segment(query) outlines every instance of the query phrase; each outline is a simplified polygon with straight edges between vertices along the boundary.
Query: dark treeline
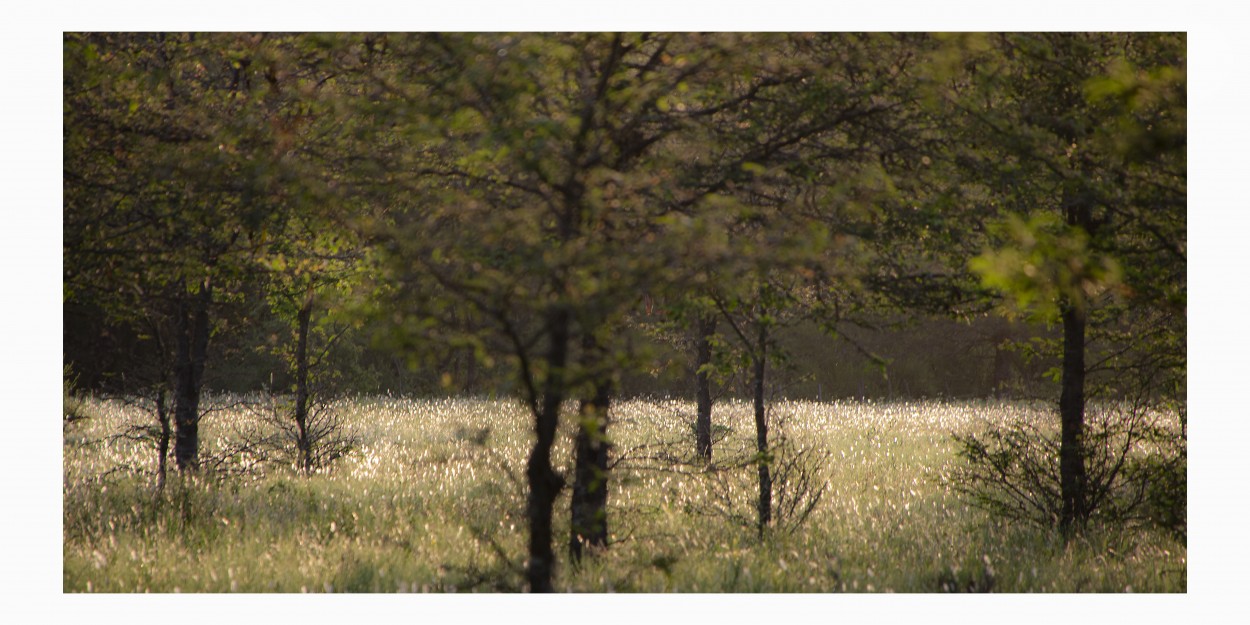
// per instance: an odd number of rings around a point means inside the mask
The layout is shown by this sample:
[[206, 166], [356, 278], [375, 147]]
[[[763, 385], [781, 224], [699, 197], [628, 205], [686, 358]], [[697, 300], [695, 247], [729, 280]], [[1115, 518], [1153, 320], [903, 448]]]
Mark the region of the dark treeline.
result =
[[[554, 504], [565, 488], [573, 492], [571, 558], [606, 548], [612, 403], [624, 395], [657, 394], [696, 399], [697, 456], [714, 463], [715, 402], [731, 395], [751, 401], [755, 416], [759, 535], [772, 528], [775, 438], [767, 404], [778, 397], [815, 398], [1009, 395], [1056, 402], [1058, 489], [1038, 514], [1071, 535], [1107, 504], [1125, 464], [1096, 455], [1116, 436], [1140, 437], [1143, 415], [1160, 410], [1185, 415], [1186, 206], [1185, 35], [1170, 34], [315, 34], [107, 33], [64, 35], [64, 255], [66, 375], [84, 389], [147, 399], [159, 427], [162, 476], [167, 449], [181, 472], [197, 473], [205, 391], [259, 389], [286, 398], [276, 419], [287, 422], [306, 473], [318, 462], [327, 399], [350, 393], [469, 393], [518, 399], [532, 418], [534, 443], [523, 474], [528, 490], [529, 590], [551, 590]], [[552, 450], [565, 405], [578, 406], [575, 475], [563, 476], [552, 466]], [[1101, 401], [1127, 407], [1109, 431], [1090, 419], [1087, 407]], [[997, 456], [973, 438], [964, 453], [992, 470]]]
[[[915, 320], [895, 329], [882, 319], [883, 328], [856, 332], [856, 341], [888, 363], [883, 366], [849, 344], [833, 339], [812, 324], [782, 330], [777, 339], [790, 358], [780, 373], [779, 396], [806, 400], [1003, 397], [1035, 398], [1056, 392], [1057, 387], [1042, 374], [1059, 363], [1055, 357], [1029, 360], [1010, 342], [1048, 335], [1045, 326], [1032, 326], [996, 316], [966, 322], [944, 319]], [[368, 330], [345, 335], [331, 361], [337, 372], [336, 391], [344, 395], [388, 394], [417, 396], [462, 395], [507, 397], [514, 389], [506, 371], [481, 365], [469, 352], [450, 352], [428, 367], [409, 369], [406, 360], [386, 348], [373, 346]], [[140, 367], [139, 359], [152, 357], [137, 331], [123, 323], [107, 325], [101, 312], [66, 302], [64, 320], [64, 358], [80, 391], [106, 394], [127, 392], [126, 377]], [[266, 351], [213, 346], [223, 353], [210, 357], [206, 376], [209, 387], [219, 391], [241, 393], [290, 388], [294, 378], [279, 356]], [[620, 397], [689, 397], [695, 382], [689, 354], [672, 349], [665, 368], [652, 372], [629, 372], [621, 379]], [[282, 321], [262, 312], [258, 329], [248, 340], [264, 344], [283, 331]], [[715, 383], [716, 397], [748, 398], [747, 389], [731, 378]]]

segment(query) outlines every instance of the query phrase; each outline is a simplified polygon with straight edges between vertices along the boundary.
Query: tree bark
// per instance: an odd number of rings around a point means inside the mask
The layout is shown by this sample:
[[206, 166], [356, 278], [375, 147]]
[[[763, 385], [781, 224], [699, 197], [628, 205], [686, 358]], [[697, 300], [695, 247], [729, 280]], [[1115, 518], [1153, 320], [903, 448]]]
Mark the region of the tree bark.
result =
[[608, 460], [609, 445], [607, 439], [608, 413], [614, 384], [610, 372], [602, 369], [601, 349], [590, 336], [584, 343], [590, 354], [595, 378], [592, 395], [579, 403], [579, 426], [575, 444], [574, 482], [571, 495], [570, 554], [574, 562], [580, 562], [585, 546], [597, 551], [607, 547], [607, 506], [609, 473]]
[[171, 427], [169, 407], [167, 403], [167, 389], [163, 382], [157, 392], [156, 405], [157, 414], [160, 430], [158, 441], [158, 457], [157, 490], [163, 492], [167, 476], [167, 460], [171, 437]]
[[212, 285], [206, 280], [201, 282], [197, 295], [184, 297], [180, 300], [177, 318], [177, 352], [175, 364], [175, 432], [174, 451], [176, 464], [180, 471], [197, 471], [199, 467], [198, 449], [199, 445], [198, 431], [199, 409], [209, 333], [209, 306], [212, 296]]
[[[1088, 517], [1087, 496], [1087, 477], [1083, 436], [1085, 413], [1085, 339], [1087, 320], [1087, 307], [1079, 285], [1073, 285], [1071, 292], [1061, 295], [1059, 305], [1064, 335], [1061, 371], [1061, 392], [1060, 401], [1061, 437], [1059, 454], [1061, 502], [1059, 525], [1062, 532], [1067, 535], [1083, 526]], [[1089, 202], [1082, 194], [1071, 189], [1065, 189], [1063, 200], [1066, 224], [1081, 229], [1092, 237], [1094, 226]]]
[[552, 592], [552, 578], [554, 567], [552, 524], [554, 503], [564, 485], [564, 481], [551, 465], [551, 453], [559, 420], [559, 413], [565, 394], [565, 370], [568, 353], [570, 314], [564, 307], [556, 307], [547, 314], [546, 329], [550, 342], [547, 360], [548, 370], [539, 409], [535, 415], [535, 427], [536, 439], [529, 458], [526, 472], [529, 491], [527, 510], [530, 530], [528, 559], [526, 573], [529, 592]]
[[1059, 455], [1061, 496], [1062, 500], [1060, 529], [1067, 533], [1080, 527], [1088, 517], [1086, 485], [1087, 481], [1083, 442], [1083, 435], [1085, 411], [1085, 376], [1084, 347], [1086, 316], [1084, 309], [1066, 300], [1061, 306], [1061, 313], [1064, 337], [1060, 405], [1061, 429], [1061, 441]]
[[753, 393], [754, 413], [757, 437], [759, 499], [757, 504], [758, 522], [757, 528], [760, 538], [764, 536], [765, 530], [771, 521], [771, 505], [772, 485], [768, 459], [768, 427], [764, 392], [765, 382], [767, 327], [761, 322], [758, 329], [758, 343], [753, 363]]
[[308, 427], [308, 417], [310, 396], [309, 387], [309, 366], [307, 349], [313, 299], [311, 289], [297, 315], [297, 344], [295, 357], [296, 371], [295, 379], [296, 389], [294, 416], [297, 428], [297, 447], [300, 470], [307, 474], [312, 474], [312, 453]]
[[699, 318], [695, 368], [697, 408], [696, 423], [696, 453], [706, 462], [711, 462], [713, 450], [711, 421], [712, 401], [709, 372], [704, 368], [711, 363], [711, 340], [715, 331], [717, 320], [713, 314]]

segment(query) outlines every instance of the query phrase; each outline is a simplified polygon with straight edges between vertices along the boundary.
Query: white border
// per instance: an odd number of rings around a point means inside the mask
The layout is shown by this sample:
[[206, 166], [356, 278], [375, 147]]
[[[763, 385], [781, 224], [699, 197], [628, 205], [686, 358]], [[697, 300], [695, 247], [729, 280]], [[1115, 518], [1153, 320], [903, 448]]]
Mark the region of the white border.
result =
[[[1022, 623], [1111, 618], [1141, 622], [1227, 621], [1245, 609], [1226, 605], [1249, 587], [1245, 495], [1246, 385], [1248, 295], [1245, 204], [1247, 91], [1243, 23], [1228, 13], [1232, 3], [1059, 0], [1033, 4], [983, 0], [840, 2], [757, 1], [677, 2], [671, 0], [507, 2], [495, 0], [379, 2], [374, 0], [277, 2], [227, 0], [197, 3], [148, 0], [123, 2], [34, 2], [6, 5], [2, 115], [5, 149], [0, 152], [4, 211], [0, 229], [0, 266], [4, 266], [1, 402], [0, 476], [4, 505], [0, 507], [0, 590], [5, 620], [108, 623], [155, 617], [193, 623], [284, 617], [315, 623], [393, 616], [410, 621], [456, 620], [545, 622], [586, 619], [608, 623], [695, 618], [758, 622], [789, 617], [837, 620], [869, 617], [875, 621], [959, 622], [1003, 619]], [[61, 32], [75, 30], [870, 30], [1168, 30], [1189, 32], [1192, 181], [1189, 248], [1194, 251], [1191, 276], [1190, 369], [1191, 428], [1189, 593], [1177, 596], [1012, 596], [978, 597], [809, 595], [476, 597], [88, 596], [61, 594], [60, 434], [55, 416], [59, 399], [60, 294], [60, 116]]]

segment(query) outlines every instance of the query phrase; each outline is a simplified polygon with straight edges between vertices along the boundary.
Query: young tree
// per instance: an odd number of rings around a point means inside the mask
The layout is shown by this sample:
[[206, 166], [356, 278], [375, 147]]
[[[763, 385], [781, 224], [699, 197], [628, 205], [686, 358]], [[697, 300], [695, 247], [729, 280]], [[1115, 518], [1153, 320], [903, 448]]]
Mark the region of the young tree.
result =
[[712, 418], [713, 400], [711, 390], [711, 372], [713, 352], [713, 344], [717, 326], [717, 316], [705, 312], [698, 319], [695, 328], [696, 352], [694, 365], [696, 384], [696, 453], [707, 462], [711, 462], [713, 452], [712, 429]]
[[[900, 254], [895, 244], [907, 240], [898, 226], [915, 220], [898, 214], [902, 201], [894, 177], [921, 162], [933, 131], [916, 105], [917, 67], [923, 40], [908, 36], [876, 35], [799, 35], [760, 39], [751, 50], [762, 59], [751, 81], [745, 81], [731, 102], [704, 121], [703, 157], [694, 159], [686, 184], [719, 195], [730, 216], [727, 235], [736, 254], [733, 262], [708, 265], [710, 299], [749, 362], [756, 421], [759, 480], [758, 524], [761, 535], [770, 521], [771, 479], [767, 464], [770, 454], [764, 379], [777, 325], [784, 319], [813, 318], [832, 331], [847, 315], [847, 304], [859, 306], [906, 290], [921, 291], [914, 280], [937, 278], [932, 260], [918, 268], [913, 256]], [[707, 336], [712, 330], [707, 317], [692, 316], [699, 327], [699, 371], [705, 370]], [[700, 454], [710, 455], [710, 438], [695, 442]], [[700, 378], [699, 423], [703, 423], [705, 392]]]

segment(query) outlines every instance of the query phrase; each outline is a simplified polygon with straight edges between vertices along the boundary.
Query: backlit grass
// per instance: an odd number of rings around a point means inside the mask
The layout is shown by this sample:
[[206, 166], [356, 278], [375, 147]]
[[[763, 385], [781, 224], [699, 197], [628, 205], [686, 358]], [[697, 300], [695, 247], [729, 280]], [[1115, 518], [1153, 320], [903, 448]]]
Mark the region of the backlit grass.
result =
[[[506, 401], [470, 399], [412, 400], [383, 397], [342, 401], [337, 407], [361, 445], [328, 470], [307, 478], [281, 467], [254, 465], [254, 457], [222, 455], [252, 417], [240, 408], [212, 413], [201, 426], [204, 456], [222, 458], [222, 472], [187, 481], [172, 471], [164, 494], [155, 493], [155, 450], [150, 443], [112, 436], [151, 417], [115, 402], [88, 402], [89, 419], [66, 426], [64, 449], [64, 591], [69, 592], [323, 592], [521, 591], [525, 544], [523, 467], [531, 437], [523, 407]], [[557, 589], [580, 592], [927, 592], [962, 590], [1006, 592], [1183, 592], [1186, 588], [1186, 544], [1169, 535], [1146, 528], [1095, 528], [1067, 545], [1053, 533], [996, 522], [958, 497], [945, 481], [957, 463], [951, 434], [977, 431], [993, 420], [1049, 418], [1045, 406], [1005, 402], [777, 402], [769, 417], [794, 445], [821, 449], [827, 458], [817, 473], [827, 484], [826, 493], [806, 523], [793, 532], [776, 531], [761, 542], [752, 527], [733, 522], [713, 505], [725, 495], [748, 513], [756, 495], [751, 467], [715, 481], [692, 463], [694, 405], [686, 402], [633, 400], [614, 405], [610, 433], [619, 462], [612, 477], [608, 518], [614, 542], [609, 550], [575, 568], [564, 558], [568, 516], [567, 494], [557, 505]], [[724, 401], [716, 406], [713, 420], [727, 432], [714, 454], [724, 464], [754, 445], [750, 404]], [[567, 469], [572, 460], [568, 418], [556, 462]]]

